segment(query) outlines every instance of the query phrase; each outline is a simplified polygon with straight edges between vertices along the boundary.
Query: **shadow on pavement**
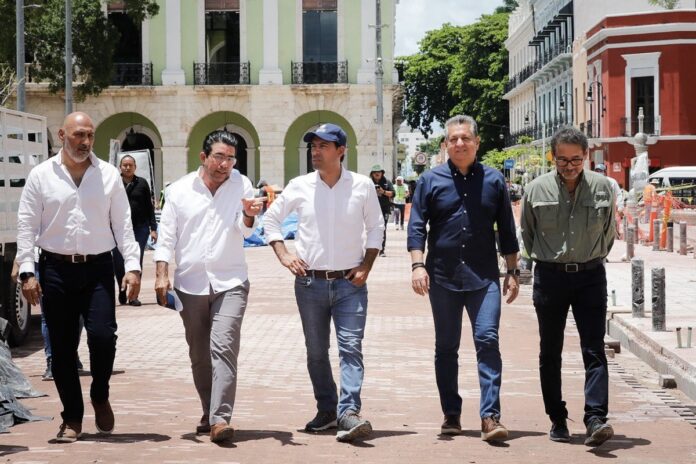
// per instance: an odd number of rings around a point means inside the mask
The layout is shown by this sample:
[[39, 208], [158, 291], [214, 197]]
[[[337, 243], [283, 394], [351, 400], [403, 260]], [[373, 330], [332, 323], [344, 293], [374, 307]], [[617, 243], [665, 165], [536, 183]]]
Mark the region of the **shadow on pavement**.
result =
[[250, 430], [242, 429], [240, 430], [236, 430], [232, 441], [238, 443], [246, 441], [259, 440], [270, 438], [277, 440], [284, 446], [288, 445], [293, 446], [307, 446], [303, 443], [298, 443], [294, 441], [292, 433], [287, 431], [265, 430]]
[[0, 456], [7, 456], [13, 454], [22, 452], [29, 451], [29, 448], [25, 446], [11, 445], [0, 445]]
[[382, 430], [373, 430], [372, 434], [363, 440], [359, 440], [354, 442], [348, 443], [356, 447], [365, 448], [370, 448], [375, 446], [369, 442], [377, 439], [393, 437], [408, 435], [417, 435], [419, 432], [411, 431], [404, 431]]
[[[548, 434], [537, 431], [519, 431], [513, 430], [509, 431], [509, 435], [507, 439], [499, 441], [495, 441], [489, 442], [490, 445], [496, 447], [505, 447], [509, 446], [507, 442], [517, 439], [528, 437], [544, 436]], [[452, 441], [458, 436], [462, 436], [481, 439], [481, 432], [476, 430], [463, 430], [459, 435], [450, 435], [438, 434], [438, 440], [443, 441]]]
[[[171, 436], [153, 433], [125, 433], [121, 434], [117, 433], [109, 435], [83, 433], [78, 441], [88, 441], [110, 443], [118, 444], [121, 443], [128, 444], [126, 443], [149, 442], [162, 442], [170, 440]], [[50, 440], [50, 443], [56, 443], [55, 440]]]
[[[649, 440], [641, 438], [632, 438], [621, 435], [615, 435], [614, 437], [598, 447], [588, 449], [588, 452], [602, 458], [615, 458], [619, 457], [612, 453], [613, 451], [622, 450], [626, 450], [634, 448], [636, 446], [646, 446], [653, 443]], [[584, 441], [584, 435], [581, 442]]]

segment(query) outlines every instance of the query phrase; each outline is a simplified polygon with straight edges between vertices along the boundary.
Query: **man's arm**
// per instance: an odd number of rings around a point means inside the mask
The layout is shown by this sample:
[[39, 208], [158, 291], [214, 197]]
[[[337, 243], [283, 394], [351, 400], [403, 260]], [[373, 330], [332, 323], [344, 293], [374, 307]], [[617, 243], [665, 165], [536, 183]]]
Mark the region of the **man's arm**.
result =
[[[18, 227], [16, 263], [18, 275], [22, 273], [35, 273], [35, 259], [34, 248], [36, 239], [40, 231], [43, 206], [41, 192], [35, 172], [31, 170], [21, 196], [18, 211]], [[42, 289], [36, 277], [28, 277], [22, 283], [22, 294], [31, 305], [39, 305], [42, 293]]]
[[171, 285], [168, 274], [168, 262], [164, 261], [156, 261], [156, 273], [155, 288], [157, 303], [162, 306], [166, 306], [167, 300], [167, 292], [172, 288]]
[[529, 196], [529, 192], [525, 192], [522, 199], [521, 208], [521, 215], [520, 222], [521, 234], [523, 241], [523, 245], [526, 253], [531, 259], [532, 255], [535, 231], [535, 220], [532, 205]]

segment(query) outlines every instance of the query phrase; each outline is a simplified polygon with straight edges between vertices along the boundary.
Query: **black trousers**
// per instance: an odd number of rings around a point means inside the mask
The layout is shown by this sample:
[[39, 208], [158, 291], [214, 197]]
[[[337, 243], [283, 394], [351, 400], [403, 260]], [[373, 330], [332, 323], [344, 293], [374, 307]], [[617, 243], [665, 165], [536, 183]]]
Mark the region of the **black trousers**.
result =
[[533, 300], [538, 320], [540, 336], [540, 346], [539, 365], [542, 392], [546, 412], [553, 421], [566, 418], [568, 414], [565, 403], [562, 399], [561, 382], [562, 353], [568, 308], [571, 307], [579, 335], [585, 373], [585, 408], [584, 421], [586, 425], [593, 416], [605, 421], [608, 411], [608, 370], [604, 347], [604, 338], [606, 327], [607, 289], [606, 273], [604, 266], [574, 273], [569, 273], [535, 266], [533, 292]]
[[82, 314], [86, 331], [90, 356], [90, 369], [92, 377], [90, 397], [93, 401], [102, 402], [109, 398], [109, 381], [112, 374], [116, 348], [116, 335], [114, 275], [112, 257], [110, 253], [93, 261], [77, 264], [61, 261], [42, 255], [40, 261], [40, 281], [43, 292], [42, 303], [51, 343], [53, 376], [63, 408], [62, 415], [64, 421], [81, 422], [84, 414], [84, 406], [80, 381], [77, 368], [77, 349], [80, 331], [79, 318]]

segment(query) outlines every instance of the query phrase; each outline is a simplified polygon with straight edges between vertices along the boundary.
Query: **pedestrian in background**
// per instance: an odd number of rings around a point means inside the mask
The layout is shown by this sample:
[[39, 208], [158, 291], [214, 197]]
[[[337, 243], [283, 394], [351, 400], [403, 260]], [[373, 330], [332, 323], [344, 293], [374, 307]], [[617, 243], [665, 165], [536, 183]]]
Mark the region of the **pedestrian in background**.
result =
[[404, 221], [406, 200], [409, 195], [409, 191], [408, 186], [404, 183], [404, 179], [401, 175], [396, 178], [396, 183], [393, 185], [394, 191], [393, 203], [394, 207], [394, 219], [395, 227], [404, 230]]
[[[140, 265], [142, 269], [143, 258], [149, 235], [153, 243], [157, 243], [157, 228], [151, 191], [147, 181], [135, 174], [137, 168], [135, 159], [129, 155], [124, 155], [120, 161], [120, 168], [121, 176], [130, 206], [133, 231], [140, 248]], [[114, 247], [113, 254], [115, 275], [117, 283], [121, 281], [125, 272], [123, 258], [118, 249]], [[128, 300], [124, 289], [119, 289], [118, 300], [121, 305], [128, 304], [134, 306], [141, 306], [139, 299]]]
[[168, 263], [175, 255], [176, 263], [174, 289], [183, 307], [179, 314], [183, 321], [195, 388], [200, 398], [203, 414], [196, 428], [196, 433], [209, 433], [211, 442], [222, 443], [233, 436], [234, 428], [230, 425], [235, 401], [238, 374], [237, 366], [243, 317], [246, 309], [250, 287], [243, 248], [243, 240], [252, 234], [256, 225], [255, 217], [261, 211], [263, 198], [254, 199], [254, 189], [250, 180], [232, 168], [236, 161], [237, 141], [233, 134], [223, 130], [216, 130], [207, 135], [199, 156], [202, 164], [197, 171], [190, 173], [167, 187], [167, 199], [160, 219], [159, 244], [155, 251], [156, 273], [155, 290], [159, 304], [166, 306], [168, 299], [167, 293], [172, 287], [168, 273]]
[[[305, 431], [316, 432], [338, 427], [337, 441], [348, 442], [368, 436], [373, 430], [370, 422], [361, 418], [361, 390], [364, 373], [362, 348], [367, 312], [367, 279], [378, 253], [384, 225], [374, 183], [368, 177], [348, 171], [341, 164], [346, 152], [346, 133], [335, 124], [323, 124], [317, 130], [305, 134], [304, 141], [310, 144], [314, 172], [292, 179], [264, 216], [268, 240], [281, 263], [295, 275], [295, 293], [304, 332], [307, 351], [307, 365], [316, 400], [317, 414], [305, 427]], [[282, 220], [293, 211], [298, 213], [298, 228], [294, 255], [286, 249], [281, 231]], [[338, 398], [329, 358], [331, 325], [332, 318], [335, 326], [341, 373], [340, 394]]]
[[521, 231], [525, 248], [535, 263], [534, 272], [533, 299], [538, 321], [540, 336], [539, 366], [542, 392], [546, 412], [552, 423], [549, 436], [552, 441], [570, 442], [570, 435], [567, 425], [568, 413], [561, 389], [562, 352], [567, 315], [570, 306], [578, 330], [585, 371], [585, 411], [583, 420], [586, 427], [586, 446], [598, 446], [613, 436], [613, 428], [606, 423], [608, 411], [608, 368], [604, 347], [607, 301], [607, 284], [604, 260], [610, 251], [615, 237], [614, 216], [614, 202], [612, 186], [605, 176], [583, 168], [589, 157], [588, 142], [585, 134], [570, 125], [559, 129], [550, 140], [556, 169], [537, 178], [528, 185], [523, 200], [521, 218]]
[[387, 226], [392, 206], [392, 200], [394, 196], [394, 189], [393, 184], [386, 179], [385, 172], [380, 165], [374, 165], [371, 169], [369, 176], [373, 182], [378, 198], [384, 221], [384, 228], [382, 244], [379, 256], [385, 256], [386, 238], [386, 234]]
[[[458, 392], [458, 351], [460, 346], [463, 311], [465, 307], [471, 324], [476, 352], [481, 393], [480, 402], [481, 436], [483, 440], [492, 441], [507, 438], [508, 432], [501, 422], [500, 395], [502, 368], [498, 334], [501, 310], [501, 295], [495, 233], [497, 227], [500, 243], [500, 253], [504, 256], [507, 269], [503, 285], [503, 294], [508, 296], [507, 303], [511, 303], [518, 295], [519, 273], [517, 266], [518, 245], [513, 215], [504, 176], [497, 170], [483, 165], [477, 161], [476, 154], [480, 143], [475, 120], [468, 116], [460, 115], [449, 119], [445, 125], [445, 137], [448, 161], [420, 175], [414, 197], [408, 227], [407, 245], [412, 261], [412, 288], [418, 295], [429, 295], [435, 327], [435, 365], [436, 379], [444, 418], [441, 434], [461, 434], [461, 415], [462, 399]], [[426, 241], [428, 245], [428, 255], [424, 262]]]
[[[79, 318], [83, 316], [89, 346], [92, 381], [90, 396], [94, 408], [96, 428], [100, 433], [109, 434], [114, 428], [114, 416], [109, 400], [109, 382], [113, 369], [116, 347], [116, 334], [114, 272], [111, 250], [117, 246], [124, 257], [126, 273], [121, 284], [130, 299], [138, 297], [140, 282], [139, 250], [133, 234], [129, 204], [118, 170], [113, 166], [98, 159], [92, 151], [95, 129], [91, 119], [86, 113], [74, 112], [66, 117], [58, 134], [63, 146], [58, 155], [43, 162], [30, 171], [20, 201], [18, 212], [18, 260], [23, 294], [31, 305], [42, 303], [51, 342], [53, 377], [63, 406], [62, 419], [56, 441], [68, 443], [76, 440], [81, 436], [84, 407], [78, 369], [77, 345], [79, 338]], [[39, 263], [41, 282], [35, 278], [34, 245], [41, 248]]]
[[622, 225], [624, 214], [624, 199], [625, 201], [623, 190], [616, 180], [612, 177], [607, 175], [607, 169], [605, 164], [600, 163], [595, 166], [594, 171], [603, 175], [604, 175], [611, 185], [614, 197], [615, 211], [616, 238], [621, 239]]

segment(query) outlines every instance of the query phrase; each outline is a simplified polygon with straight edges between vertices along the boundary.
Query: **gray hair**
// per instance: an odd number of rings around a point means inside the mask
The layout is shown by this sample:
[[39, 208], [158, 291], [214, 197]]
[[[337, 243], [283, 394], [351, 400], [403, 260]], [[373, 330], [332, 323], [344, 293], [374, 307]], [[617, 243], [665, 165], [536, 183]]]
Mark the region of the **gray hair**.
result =
[[580, 145], [584, 154], [588, 149], [588, 140], [585, 134], [574, 126], [566, 125], [559, 128], [553, 135], [550, 142], [553, 156], [555, 157], [557, 152], [557, 148], [559, 144]]
[[466, 115], [456, 115], [447, 120], [445, 124], [445, 137], [448, 138], [448, 127], [455, 125], [467, 125], [469, 126], [474, 137], [478, 136], [477, 124], [473, 117]]

